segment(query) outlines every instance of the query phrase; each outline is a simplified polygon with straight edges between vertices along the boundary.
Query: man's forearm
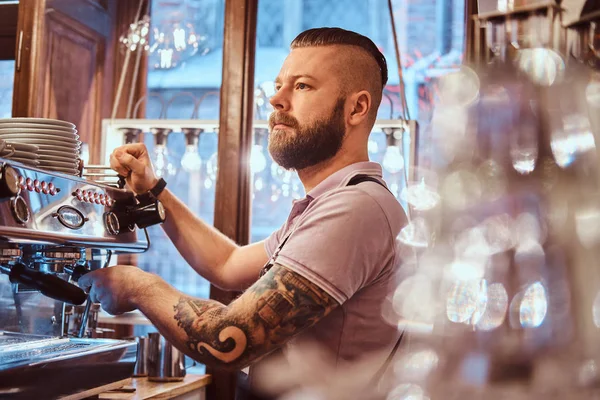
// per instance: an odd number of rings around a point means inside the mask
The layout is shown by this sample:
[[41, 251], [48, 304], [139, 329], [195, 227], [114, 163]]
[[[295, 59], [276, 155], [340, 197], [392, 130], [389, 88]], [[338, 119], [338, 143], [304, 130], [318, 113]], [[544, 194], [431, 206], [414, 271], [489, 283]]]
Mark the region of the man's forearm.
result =
[[167, 215], [163, 228], [182, 256], [198, 273], [211, 282], [217, 285], [221, 284], [219, 270], [237, 247], [235, 243], [216, 229], [204, 222], [192, 213], [186, 205], [178, 199], [168, 190], [164, 190], [159, 197], [165, 208]]
[[156, 279], [155, 283], [139, 297], [136, 306], [144, 314], [169, 342], [195, 360], [209, 366], [235, 370], [241, 369], [250, 361], [249, 354], [250, 340], [247, 336], [247, 329], [240, 329], [228, 314], [230, 308], [214, 300], [192, 298], [183, 294], [160, 279]]
[[189, 297], [181, 293], [156, 276], [147, 273], [140, 291], [136, 292], [132, 301], [134, 307], [139, 308], [171, 343], [199, 362], [216, 367], [238, 370], [275, 349], [303, 330], [315, 324], [339, 305], [332, 297], [310, 281], [276, 263], [265, 275], [228, 306], [215, 301]]

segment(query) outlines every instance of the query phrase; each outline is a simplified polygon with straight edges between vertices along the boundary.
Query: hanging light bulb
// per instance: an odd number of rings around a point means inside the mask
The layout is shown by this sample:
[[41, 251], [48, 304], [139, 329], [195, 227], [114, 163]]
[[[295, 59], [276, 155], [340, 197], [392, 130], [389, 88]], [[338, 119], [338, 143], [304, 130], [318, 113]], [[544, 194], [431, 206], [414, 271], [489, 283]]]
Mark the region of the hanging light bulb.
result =
[[151, 160], [155, 170], [156, 175], [160, 177], [174, 176], [176, 174], [177, 170], [171, 160], [166, 145], [168, 136], [173, 130], [166, 128], [152, 128], [151, 132], [154, 136], [155, 141], [154, 150], [152, 154]]
[[383, 160], [383, 168], [392, 174], [400, 172], [403, 169], [404, 161], [403, 157], [400, 152], [400, 148], [397, 146], [387, 146], [385, 154]]
[[404, 166], [404, 158], [402, 154], [401, 150], [398, 144], [402, 139], [402, 130], [396, 129], [385, 128], [383, 129], [387, 136], [387, 147], [384, 156], [382, 164], [384, 169], [390, 173], [394, 174], [399, 172], [403, 170]]
[[200, 128], [182, 128], [182, 132], [184, 133], [186, 140], [186, 149], [181, 161], [182, 168], [187, 172], [197, 172], [201, 170], [202, 165], [202, 161], [199, 155], [198, 150], [199, 135], [204, 131]]
[[157, 176], [159, 177], [174, 176], [176, 173], [176, 169], [172, 163], [168, 154], [166, 147], [161, 145], [157, 145], [154, 149], [152, 162]]
[[182, 168], [187, 172], [197, 172], [201, 170], [202, 165], [202, 161], [199, 155], [196, 147], [188, 145], [182, 158], [181, 161]]

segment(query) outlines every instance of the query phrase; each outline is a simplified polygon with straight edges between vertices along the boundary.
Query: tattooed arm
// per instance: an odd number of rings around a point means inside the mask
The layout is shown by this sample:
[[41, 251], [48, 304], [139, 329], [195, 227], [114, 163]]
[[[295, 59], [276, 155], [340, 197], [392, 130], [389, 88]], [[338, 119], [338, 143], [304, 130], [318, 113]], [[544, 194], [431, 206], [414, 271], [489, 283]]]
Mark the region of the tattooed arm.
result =
[[276, 263], [268, 272], [242, 295], [228, 306], [212, 300], [199, 299], [185, 296], [164, 282], [150, 286], [135, 304], [170, 342], [196, 360], [208, 365], [238, 370], [244, 367], [256, 359], [272, 351], [303, 330], [313, 325], [339, 305], [330, 295], [303, 277]]

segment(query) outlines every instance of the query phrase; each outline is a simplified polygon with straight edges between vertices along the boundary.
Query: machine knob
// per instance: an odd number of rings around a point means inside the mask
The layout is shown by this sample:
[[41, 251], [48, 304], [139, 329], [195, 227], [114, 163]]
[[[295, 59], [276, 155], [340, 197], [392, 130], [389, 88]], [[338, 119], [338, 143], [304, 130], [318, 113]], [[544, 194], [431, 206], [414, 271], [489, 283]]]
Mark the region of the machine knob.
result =
[[149, 226], [164, 222], [166, 218], [166, 214], [163, 204], [158, 200], [156, 200], [147, 204], [139, 204], [133, 207], [129, 211], [129, 219], [139, 227], [137, 228], [143, 229]]
[[7, 197], [12, 197], [18, 194], [20, 190], [19, 175], [16, 170], [9, 165], [5, 164], [0, 170], [0, 197], [6, 198]]
[[31, 215], [27, 202], [19, 195], [17, 195], [11, 199], [11, 210], [16, 221], [21, 224], [26, 224], [29, 222]]
[[109, 234], [114, 235], [118, 235], [120, 232], [121, 228], [119, 219], [116, 213], [111, 211], [112, 212], [109, 212], [105, 213], [104, 218], [105, 227]]

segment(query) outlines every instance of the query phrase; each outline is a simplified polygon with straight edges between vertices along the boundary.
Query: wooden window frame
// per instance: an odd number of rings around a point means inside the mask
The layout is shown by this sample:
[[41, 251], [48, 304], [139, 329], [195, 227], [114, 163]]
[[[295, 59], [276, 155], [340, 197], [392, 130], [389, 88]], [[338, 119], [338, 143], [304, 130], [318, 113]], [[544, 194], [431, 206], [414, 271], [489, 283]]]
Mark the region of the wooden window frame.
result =
[[[238, 244], [245, 245], [249, 243], [250, 234], [251, 180], [250, 168], [247, 161], [252, 143], [253, 127], [254, 89], [256, 34], [258, 10], [258, 0], [225, 0], [225, 13], [223, 49], [222, 83], [220, 91], [219, 133], [218, 146], [218, 174], [216, 186], [215, 201], [214, 226]], [[237, 383], [237, 374], [207, 367], [207, 372], [212, 375], [212, 383], [208, 388], [206, 397], [210, 400], [234, 400]], [[228, 305], [239, 293], [223, 291], [211, 284], [210, 298]]]

